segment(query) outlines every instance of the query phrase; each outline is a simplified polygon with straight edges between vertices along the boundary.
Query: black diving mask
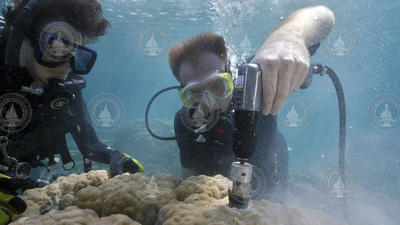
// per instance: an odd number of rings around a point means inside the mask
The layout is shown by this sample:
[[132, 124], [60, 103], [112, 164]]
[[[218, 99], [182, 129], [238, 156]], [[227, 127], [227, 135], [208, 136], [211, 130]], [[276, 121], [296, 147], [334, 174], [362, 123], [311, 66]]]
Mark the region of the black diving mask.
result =
[[[88, 74], [91, 70], [96, 60], [97, 56], [96, 52], [80, 44], [61, 36], [61, 35], [49, 32], [45, 32], [39, 35], [39, 37], [32, 34], [30, 28], [35, 16], [34, 12], [40, 0], [29, 0], [21, 10], [12, 24], [6, 46], [5, 47], [5, 64], [8, 65], [19, 66], [19, 58], [21, 46], [23, 41], [26, 36], [31, 40], [31, 44], [34, 49], [34, 56], [38, 63], [44, 66], [52, 68], [68, 63], [70, 67], [75, 74]], [[41, 45], [49, 47], [45, 50], [41, 49]]]
[[34, 56], [36, 60], [39, 64], [50, 68], [54, 68], [62, 65], [68, 62], [72, 71], [76, 74], [88, 74], [91, 70], [95, 62], [97, 57], [97, 53], [93, 50], [86, 47], [61, 36], [57, 34], [45, 32], [38, 37], [30, 36], [31, 44], [34, 49]]

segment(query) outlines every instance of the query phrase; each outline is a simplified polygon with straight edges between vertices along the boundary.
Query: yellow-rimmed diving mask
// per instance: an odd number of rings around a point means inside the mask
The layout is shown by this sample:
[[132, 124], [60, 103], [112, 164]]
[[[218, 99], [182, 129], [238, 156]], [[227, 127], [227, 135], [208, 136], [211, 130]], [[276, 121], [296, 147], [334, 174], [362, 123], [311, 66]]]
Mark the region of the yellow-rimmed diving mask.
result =
[[181, 100], [185, 107], [190, 107], [191, 103], [198, 101], [199, 96], [204, 96], [205, 94], [217, 100], [222, 100], [228, 98], [232, 93], [234, 88], [233, 79], [231, 74], [227, 72], [222, 72], [218, 71], [214, 71], [201, 79], [201, 80], [189, 82], [182, 87], [179, 91], [180, 96]]

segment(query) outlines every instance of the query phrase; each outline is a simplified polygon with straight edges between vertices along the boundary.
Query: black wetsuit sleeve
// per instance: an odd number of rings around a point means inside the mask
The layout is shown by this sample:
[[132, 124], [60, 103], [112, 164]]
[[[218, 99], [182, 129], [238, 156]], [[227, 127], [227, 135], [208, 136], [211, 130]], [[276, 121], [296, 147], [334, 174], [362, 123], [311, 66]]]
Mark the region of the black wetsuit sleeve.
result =
[[94, 129], [91, 123], [88, 111], [86, 105], [80, 91], [76, 96], [75, 103], [73, 106], [73, 113], [76, 119], [72, 124], [71, 133], [79, 149], [83, 156], [92, 160], [103, 163], [110, 164], [112, 154], [118, 152], [99, 141]]

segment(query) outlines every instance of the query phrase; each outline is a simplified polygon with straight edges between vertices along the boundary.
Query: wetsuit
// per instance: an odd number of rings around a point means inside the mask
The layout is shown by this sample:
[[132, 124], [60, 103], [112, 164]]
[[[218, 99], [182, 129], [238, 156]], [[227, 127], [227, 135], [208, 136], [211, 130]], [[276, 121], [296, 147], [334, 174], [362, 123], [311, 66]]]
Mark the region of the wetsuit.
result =
[[[180, 118], [180, 110], [175, 114], [175, 133], [177, 136], [186, 135], [178, 138], [177, 141], [180, 151], [180, 157], [181, 163], [184, 168], [189, 168], [199, 174], [211, 175], [220, 174], [229, 177], [229, 172], [231, 164], [235, 158], [232, 148], [232, 135], [234, 127], [233, 118], [233, 113], [231, 110], [220, 114], [220, 118], [214, 127], [206, 132], [201, 134], [204, 138], [203, 140], [199, 139], [199, 134], [190, 131], [182, 122]], [[253, 155], [249, 158], [249, 162], [256, 167], [255, 172], [264, 177], [264, 181], [267, 186], [274, 186], [275, 183], [286, 185], [288, 174], [288, 156], [287, 145], [282, 134], [278, 131], [276, 117], [271, 115], [265, 116], [261, 114], [256, 132], [256, 149]], [[276, 170], [279, 176], [278, 180], [272, 175]]]
[[[20, 162], [29, 162], [33, 167], [42, 166], [40, 161], [48, 157], [50, 163], [54, 163], [54, 155], [60, 153], [63, 165], [72, 162], [66, 142], [66, 134], [71, 133], [80, 151], [84, 157], [102, 163], [110, 164], [114, 155], [118, 155], [123, 158], [122, 153], [112, 149], [98, 140], [94, 129], [91, 124], [87, 108], [83, 99], [81, 89], [77, 88], [73, 88], [69, 89], [75, 96], [68, 109], [56, 110], [51, 109], [46, 102], [45, 96], [38, 96], [33, 94], [21, 92], [21, 85], [28, 86], [34, 81], [24, 68], [12, 67], [2, 67], [0, 71], [0, 96], [6, 93], [17, 93], [24, 96], [30, 103], [32, 110], [32, 118], [27, 127], [18, 132], [8, 134], [9, 143], [7, 149], [9, 155], [16, 158]], [[76, 75], [70, 75], [68, 79], [76, 78], [83, 79]], [[8, 109], [2, 108], [3, 118]], [[7, 132], [0, 130], [0, 135], [7, 135]]]

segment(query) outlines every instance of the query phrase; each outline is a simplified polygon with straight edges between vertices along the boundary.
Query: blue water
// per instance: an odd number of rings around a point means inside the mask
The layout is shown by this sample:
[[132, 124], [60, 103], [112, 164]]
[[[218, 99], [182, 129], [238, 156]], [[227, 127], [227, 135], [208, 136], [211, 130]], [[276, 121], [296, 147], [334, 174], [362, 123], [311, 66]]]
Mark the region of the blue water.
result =
[[[100, 54], [95, 66], [87, 78], [88, 85], [84, 92], [84, 96], [87, 101], [102, 93], [110, 93], [120, 97], [126, 108], [125, 122], [143, 118], [146, 104], [155, 92], [165, 87], [178, 85], [169, 68], [167, 53], [172, 45], [204, 31], [212, 31], [223, 35], [229, 41], [231, 32], [236, 26], [243, 26], [256, 31], [264, 38], [285, 18], [298, 8], [321, 4], [328, 6], [335, 13], [337, 29], [351, 35], [343, 38], [352, 52], [349, 56], [340, 57], [331, 54], [325, 42], [312, 59], [312, 63], [321, 63], [334, 69], [342, 82], [347, 106], [347, 164], [352, 170], [357, 180], [358, 187], [354, 192], [354, 210], [361, 215], [370, 214], [367, 224], [396, 224], [399, 220], [391, 210], [400, 209], [400, 126], [382, 130], [370, 116], [370, 103], [379, 96], [385, 93], [400, 97], [399, 63], [400, 53], [400, 1], [380, 0], [358, 1], [354, 0], [326, 1], [296, 0], [272, 0], [268, 1], [254, 0], [222, 0], [218, 1], [188, 0], [102, 0], [105, 17], [111, 21], [112, 27], [107, 34], [90, 46]], [[281, 129], [290, 147], [290, 171], [312, 177], [320, 177], [326, 170], [337, 166], [338, 132], [338, 110], [336, 94], [332, 82], [325, 76], [320, 78], [314, 77], [312, 86], [306, 90], [300, 90], [293, 93], [305, 97], [310, 104], [312, 113], [310, 123], [303, 129], [293, 131]], [[177, 93], [172, 91], [160, 97], [153, 105], [150, 116], [154, 119], [173, 119], [175, 113], [181, 106]], [[141, 51], [141, 46], [137, 42], [143, 28], [150, 25], [156, 27], [163, 38], [155, 37], [164, 50], [155, 57], [149, 57]], [[399, 119], [398, 109], [391, 107], [392, 117]], [[111, 133], [99, 132], [101, 138], [107, 138]], [[389, 205], [386, 210], [379, 211], [385, 204]], [[144, 33], [144, 39], [149, 39], [149, 33]], [[382, 200], [390, 199], [389, 203]], [[136, 153], [133, 148], [131, 154]]]

